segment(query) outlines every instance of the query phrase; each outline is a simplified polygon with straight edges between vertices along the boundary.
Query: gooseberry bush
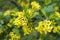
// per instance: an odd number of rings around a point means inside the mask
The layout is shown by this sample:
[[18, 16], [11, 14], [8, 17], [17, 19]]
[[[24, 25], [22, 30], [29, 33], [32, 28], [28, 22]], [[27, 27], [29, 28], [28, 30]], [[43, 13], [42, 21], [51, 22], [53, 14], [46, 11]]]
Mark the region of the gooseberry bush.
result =
[[0, 40], [60, 40], [60, 0], [0, 0]]

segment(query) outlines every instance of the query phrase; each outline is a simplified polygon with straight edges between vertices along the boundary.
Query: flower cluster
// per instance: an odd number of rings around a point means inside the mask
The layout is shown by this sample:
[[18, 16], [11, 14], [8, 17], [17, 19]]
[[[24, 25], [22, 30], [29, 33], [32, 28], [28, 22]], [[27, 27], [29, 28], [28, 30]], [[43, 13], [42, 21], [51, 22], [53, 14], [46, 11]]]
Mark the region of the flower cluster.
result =
[[30, 4], [32, 5], [32, 9], [36, 10], [40, 10], [41, 8], [41, 6], [39, 5], [40, 4], [35, 1], [34, 1]]
[[60, 31], [60, 26], [56, 26], [58, 27], [54, 27], [53, 32], [56, 33]]
[[24, 35], [29, 34], [30, 34], [32, 30], [29, 28], [27, 27], [29, 26], [26, 26], [22, 27], [22, 28], [24, 32]]
[[[0, 13], [0, 40], [56, 40], [54, 39], [59, 38], [58, 40], [60, 40], [60, 12], [59, 8], [60, 9], [58, 5], [60, 4], [57, 5], [57, 1], [56, 4], [54, 0], [54, 2], [51, 0], [42, 0], [44, 1], [36, 0], [8, 0], [6, 1], [6, 5], [5, 4], [4, 5], [5, 1], [3, 1], [1, 0], [0, 3], [2, 3], [3, 6], [4, 4], [3, 8], [0, 4], [1, 8]], [[4, 7], [8, 7], [6, 8], [4, 10]], [[55, 33], [56, 35], [58, 37], [55, 37]], [[11, 6], [10, 4], [11, 2]], [[51, 3], [52, 2], [54, 3]]]
[[10, 39], [8, 40], [20, 40], [20, 35], [16, 34], [15, 34], [12, 32], [10, 32], [9, 37], [10, 35]]
[[27, 25], [28, 21], [29, 20], [25, 17], [23, 12], [18, 12], [15, 14], [17, 17], [13, 22], [13, 24], [18, 26], [19, 29], [20, 26], [24, 26]]
[[55, 12], [55, 16], [59, 17], [60, 19], [60, 13], [59, 12]]
[[36, 27], [37, 31], [38, 31], [42, 34], [45, 33], [43, 34], [47, 34], [49, 31], [50, 33], [53, 27], [52, 25], [51, 27], [52, 21], [48, 20], [44, 20], [44, 21], [39, 22], [38, 27]]

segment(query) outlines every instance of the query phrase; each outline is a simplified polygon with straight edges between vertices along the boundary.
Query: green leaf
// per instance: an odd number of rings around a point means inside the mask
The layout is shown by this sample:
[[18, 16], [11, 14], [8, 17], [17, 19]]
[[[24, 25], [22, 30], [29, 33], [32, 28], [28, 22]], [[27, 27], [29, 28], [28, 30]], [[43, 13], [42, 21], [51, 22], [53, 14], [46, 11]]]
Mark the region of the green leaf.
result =
[[0, 11], [0, 20], [3, 16], [2, 15], [4, 14], [2, 13], [4, 12]]
[[9, 22], [9, 21], [11, 17], [12, 16], [8, 15], [4, 17], [4, 21], [5, 23]]
[[46, 13], [44, 9], [41, 9], [42, 14], [45, 16], [46, 19], [47, 17]]
[[0, 20], [0, 24], [4, 24], [4, 21], [2, 20]]
[[24, 38], [23, 36], [21, 40], [38, 40], [37, 37], [38, 39], [40, 34], [36, 31], [34, 31], [28, 35], [25, 35]]
[[6, 26], [0, 25], [0, 30], [3, 30], [3, 32], [6, 28]]
[[25, 7], [24, 10], [25, 15], [29, 20], [30, 18], [30, 16], [27, 12], [28, 7]]
[[38, 13], [40, 12], [34, 12], [32, 17], [34, 17], [40, 14]]
[[47, 5], [51, 3], [51, 0], [45, 0], [45, 5]]
[[28, 35], [27, 40], [38, 40], [39, 36], [40, 38], [40, 33], [36, 31], [33, 31], [32, 33]]
[[15, 27], [12, 31], [17, 34], [19, 34], [19, 30], [16, 28]]
[[47, 13], [50, 12], [54, 12], [54, 9], [52, 5], [48, 5], [50, 6], [45, 6], [44, 9]]

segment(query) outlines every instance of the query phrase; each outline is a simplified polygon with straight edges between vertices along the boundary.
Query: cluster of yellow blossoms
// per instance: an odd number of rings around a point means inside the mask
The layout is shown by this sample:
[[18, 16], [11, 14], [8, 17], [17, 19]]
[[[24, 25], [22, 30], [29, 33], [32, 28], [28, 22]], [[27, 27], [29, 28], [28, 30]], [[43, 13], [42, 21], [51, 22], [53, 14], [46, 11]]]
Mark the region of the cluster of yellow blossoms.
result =
[[22, 7], [29, 6], [29, 2], [25, 3], [27, 2], [22, 1], [21, 4]]
[[18, 17], [13, 21], [13, 24], [17, 25], [19, 29], [20, 26], [24, 26], [27, 25], [28, 21], [26, 17], [24, 16], [24, 12], [18, 12], [14, 15]]
[[38, 31], [42, 34], [47, 34], [48, 32], [52, 32], [51, 31], [53, 27], [54, 26], [51, 26], [52, 21], [48, 20], [44, 20], [44, 21], [39, 22], [38, 27], [36, 27], [37, 31]]
[[55, 12], [55, 16], [59, 17], [60, 19], [60, 13], [59, 12]]
[[24, 32], [24, 35], [29, 34], [31, 33], [32, 29], [28, 28], [28, 26], [26, 26], [22, 27], [22, 28]]
[[10, 35], [10, 39], [8, 40], [20, 40], [20, 35], [16, 34], [15, 34], [12, 32], [10, 32], [9, 37]]
[[56, 26], [55, 28], [54, 26], [53, 33], [56, 33], [60, 31], [60, 26]]
[[[20, 29], [21, 28], [21, 30], [23, 31], [24, 36], [27, 35], [33, 32], [33, 31], [38, 31], [41, 34], [45, 35], [52, 32], [54, 33], [57, 33], [60, 32], [60, 26], [56, 26], [55, 23], [53, 22], [53, 20], [56, 20], [54, 19], [55, 17], [60, 18], [60, 13], [58, 11], [59, 10], [59, 7], [57, 6], [54, 9], [55, 10], [55, 14], [51, 15], [48, 14], [48, 15], [42, 15], [45, 14], [45, 10], [44, 10], [44, 7], [42, 6], [43, 7], [42, 10], [40, 10], [41, 9], [41, 5], [37, 1], [30, 1], [30, 0], [27, 0], [27, 3], [26, 0], [24, 0], [22, 1], [22, 0], [18, 0], [17, 2], [19, 2], [17, 4], [20, 4], [16, 6], [21, 6], [22, 7], [21, 9], [24, 11], [20, 11], [20, 9], [17, 11], [16, 9], [7, 10], [4, 12], [3, 17], [7, 17], [7, 19], [9, 18], [7, 16], [9, 16], [10, 18], [6, 24], [4, 24], [4, 26], [6, 25], [7, 26], [8, 26], [7, 29], [9, 29], [10, 30], [11, 27], [12, 29], [9, 34], [7, 34], [9, 38], [9, 40], [20, 40], [22, 37], [21, 37], [20, 32], [21, 32]], [[45, 3], [46, 5], [43, 6], [48, 7], [48, 9], [50, 8], [48, 6], [50, 6], [48, 5], [51, 2]], [[39, 23], [36, 23], [37, 24], [38, 24], [37, 27], [35, 27], [36, 25], [35, 25], [35, 22], [38, 22], [40, 20], [40, 22]], [[4, 30], [0, 30], [0, 34], [4, 32], [5, 29]], [[13, 30], [13, 28], [17, 28], [18, 30], [17, 30], [17, 33], [16, 30]], [[40, 20], [40, 17], [41, 17], [41, 19], [43, 18], [44, 20], [42, 21]], [[5, 18], [1, 18], [4, 19], [4, 22], [5, 22]], [[44, 17], [46, 16], [46, 19], [44, 19]], [[39, 13], [41, 13], [41, 15]], [[35, 16], [36, 14], [37, 16]], [[52, 19], [50, 17], [52, 17]], [[15, 31], [16, 33], [14, 33]], [[41, 38], [40, 40], [42, 40]], [[52, 9], [53, 7], [51, 9]], [[37, 18], [35, 19], [35, 18]], [[14, 27], [14, 26], [16, 26]], [[6, 38], [8, 38], [6, 37]], [[47, 12], [48, 13], [48, 12]], [[49, 13], [50, 13], [50, 12]], [[37, 14], [38, 14], [38, 15]], [[44, 17], [43, 16], [44, 16]]]
[[31, 16], [32, 18], [33, 14], [32, 15], [33, 10], [32, 9], [28, 9], [27, 11], [30, 17]]
[[38, 2], [34, 1], [32, 3], [31, 1], [32, 9], [37, 10], [41, 9], [41, 7]]
[[[41, 8], [41, 7], [38, 2], [34, 1], [32, 2], [31, 3], [31, 4], [33, 10], [40, 10]], [[24, 7], [29, 6], [30, 4], [29, 0], [28, 0], [26, 4], [23, 0], [21, 3], [21, 6]]]
[[15, 18], [14, 22], [13, 20], [13, 24], [17, 26], [19, 29], [22, 25], [23, 32], [24, 30], [24, 35], [31, 33], [32, 29], [31, 31], [29, 27], [27, 24], [28, 24], [28, 20], [24, 14], [24, 12], [18, 12], [13, 16], [17, 16], [17, 18]]

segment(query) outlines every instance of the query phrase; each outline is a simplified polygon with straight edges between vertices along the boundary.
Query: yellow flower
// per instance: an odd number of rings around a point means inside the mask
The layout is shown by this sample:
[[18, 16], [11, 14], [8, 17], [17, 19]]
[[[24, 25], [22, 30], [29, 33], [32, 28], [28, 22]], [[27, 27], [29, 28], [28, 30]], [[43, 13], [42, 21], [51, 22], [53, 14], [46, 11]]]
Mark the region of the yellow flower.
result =
[[33, 12], [33, 10], [31, 9], [29, 9], [27, 10], [29, 14]]
[[11, 27], [11, 24], [9, 23], [6, 25], [9, 27]]
[[31, 30], [27, 27], [29, 26], [23, 26], [22, 28], [24, 32], [24, 35], [31, 33]]
[[17, 39], [18, 40], [20, 39], [20, 36], [16, 34], [14, 36], [15, 40]]
[[38, 10], [42, 7], [39, 5], [40, 4], [35, 1], [33, 1], [32, 3], [31, 1], [32, 9], [37, 10]]
[[58, 31], [57, 27], [54, 27], [53, 32], [53, 33], [57, 33]]
[[56, 26], [55, 28], [54, 26], [53, 33], [56, 33], [60, 31], [60, 26]]
[[31, 16], [32, 18], [33, 14], [32, 12], [34, 11], [32, 9], [28, 9], [27, 11], [30, 17]]
[[23, 17], [24, 16], [24, 12], [17, 12], [17, 14], [19, 17]]
[[21, 25], [21, 23], [19, 19], [15, 19], [13, 22], [14, 25], [17, 25], [18, 29]]
[[29, 6], [29, 3], [27, 3], [23, 1], [22, 0], [21, 5], [22, 7]]
[[18, 12], [14, 15], [18, 17], [13, 21], [13, 24], [18, 26], [19, 29], [20, 26], [27, 25], [28, 20], [27, 19], [24, 14], [24, 12]]
[[60, 19], [60, 13], [59, 12], [55, 12], [55, 16], [59, 17]]
[[8, 40], [20, 40], [20, 35], [15, 34], [12, 32], [10, 32], [9, 36], [12, 37]]
[[20, 4], [21, 0], [19, 0], [16, 2]]
[[25, 2], [21, 2], [21, 6], [24, 7], [25, 7], [26, 3], [25, 5]]
[[18, 26], [18, 28], [21, 26], [27, 25], [28, 21], [28, 20], [24, 15], [24, 14], [20, 12], [18, 16], [13, 22], [13, 24]]
[[15, 12], [17, 13], [13, 14], [13, 16], [17, 16], [21, 18], [24, 17], [24, 12]]
[[47, 34], [48, 32], [52, 32], [51, 31], [53, 27], [54, 26], [51, 26], [52, 21], [48, 20], [44, 20], [44, 21], [39, 22], [38, 27], [36, 27], [36, 30], [40, 32], [42, 34], [43, 33]]
[[57, 30], [60, 30], [60, 26], [56, 27], [59, 29]]
[[10, 32], [9, 36], [12, 37], [14, 37], [14, 33], [12, 32]]

